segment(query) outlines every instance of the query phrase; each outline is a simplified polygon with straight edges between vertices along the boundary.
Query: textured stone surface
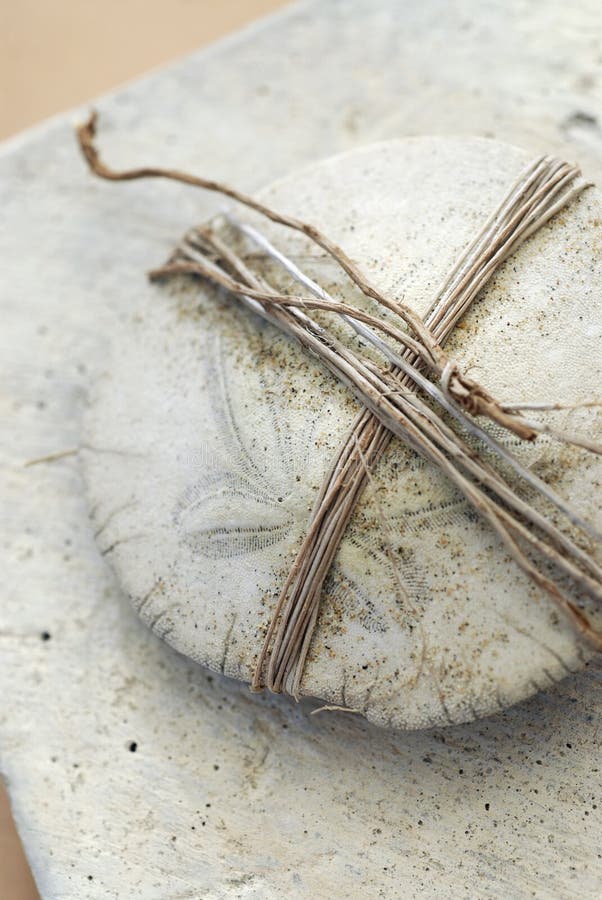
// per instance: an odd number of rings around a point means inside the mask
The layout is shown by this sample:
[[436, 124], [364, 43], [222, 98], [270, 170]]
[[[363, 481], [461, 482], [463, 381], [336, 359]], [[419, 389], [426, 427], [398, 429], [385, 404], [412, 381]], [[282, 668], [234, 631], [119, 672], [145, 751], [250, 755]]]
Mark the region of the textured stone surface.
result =
[[[295, 558], [317, 491], [358, 410], [355, 399], [295, 344], [215, 292], [182, 282], [145, 291], [115, 340], [106, 371], [95, 388], [85, 430], [83, 459], [99, 546], [142, 617], [160, 637], [191, 658], [225, 674], [248, 681], [280, 587]], [[535, 590], [491, 532], [441, 474], [396, 440], [378, 467], [355, 512], [326, 585], [320, 615], [302, 685], [303, 693], [359, 710], [376, 724], [410, 728], [456, 723], [499, 710], [579, 669], [587, 657], [572, 627], [543, 592]], [[371, 145], [307, 168], [262, 194], [270, 206], [310, 220], [343, 247], [380, 288], [424, 314], [449, 269], [530, 160], [528, 153], [498, 142], [479, 139], [417, 138]], [[502, 268], [449, 343], [450, 355], [501, 399], [568, 400], [596, 396], [602, 379], [602, 310], [597, 286], [602, 282], [601, 205], [598, 190], [591, 189], [520, 249]], [[602, 527], [599, 486], [602, 481], [602, 459], [544, 438], [526, 447], [497, 428], [496, 435], [598, 526]], [[272, 240], [338, 297], [366, 305], [339, 271], [308, 241], [272, 225]], [[596, 408], [553, 415], [556, 426], [602, 437], [602, 417]], [[291, 282], [271, 267], [271, 281], [286, 290]]]
[[[596, 667], [493, 719], [445, 730], [392, 735], [342, 713], [307, 715], [313, 704], [251, 696], [244, 686], [205, 672], [158, 641], [132, 612], [94, 543], [77, 458], [24, 470], [25, 459], [79, 445], [87, 393], [104, 368], [109, 346], [147, 290], [140, 273], [163, 257], [185, 226], [217, 209], [218, 200], [166, 185], [114, 186], [91, 181], [74, 150], [69, 120], [63, 117], [3, 147], [0, 163], [2, 191], [2, 479], [11, 514], [2, 519], [5, 573], [0, 625], [0, 754], [20, 829], [44, 898], [345, 896], [594, 897], [599, 893], [599, 718], [602, 705], [599, 671]], [[598, 181], [602, 175], [601, 141], [595, 117], [601, 107], [600, 5], [593, 2], [419, 4], [347, 2], [303, 4], [285, 16], [138, 83], [100, 104], [114, 159], [128, 165], [146, 156], [226, 178], [254, 190], [304, 163], [371, 140], [420, 133], [488, 134], [526, 147], [578, 158]]]

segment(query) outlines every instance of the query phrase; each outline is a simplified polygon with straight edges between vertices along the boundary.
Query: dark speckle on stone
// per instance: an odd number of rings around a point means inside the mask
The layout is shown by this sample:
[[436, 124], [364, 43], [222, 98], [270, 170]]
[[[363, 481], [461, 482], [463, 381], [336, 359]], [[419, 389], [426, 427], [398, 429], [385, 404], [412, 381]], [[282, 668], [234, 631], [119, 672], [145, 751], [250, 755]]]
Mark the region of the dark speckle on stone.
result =
[[51, 638], [51, 634], [47, 631], [43, 631], [40, 636], [42, 641], [49, 641]]
[[598, 121], [595, 115], [581, 110], [578, 110], [570, 115], [567, 120], [567, 125], [595, 128], [598, 126]]
[[128, 744], [128, 747], [129, 751], [133, 753], [136, 752], [137, 748], [138, 747], [137, 742], [133, 741]]

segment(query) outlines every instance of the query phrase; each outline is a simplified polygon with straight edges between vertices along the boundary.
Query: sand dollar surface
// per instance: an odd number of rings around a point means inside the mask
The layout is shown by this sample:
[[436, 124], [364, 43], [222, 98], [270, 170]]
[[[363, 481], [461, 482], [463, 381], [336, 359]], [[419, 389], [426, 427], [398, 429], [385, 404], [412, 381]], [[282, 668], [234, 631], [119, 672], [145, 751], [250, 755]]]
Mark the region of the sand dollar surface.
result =
[[[83, 460], [98, 545], [144, 621], [168, 643], [194, 661], [248, 682], [276, 599], [302, 539], [317, 490], [358, 409], [356, 401], [313, 358], [224, 295], [189, 278], [147, 287], [141, 273], [139, 297], [132, 297], [105, 371], [91, 398]], [[466, 721], [518, 702], [584, 665], [590, 654], [550, 598], [526, 580], [499, 540], [438, 472], [395, 439], [380, 462], [357, 507], [325, 585], [320, 616], [302, 683], [302, 692], [359, 711], [375, 723], [394, 728], [415, 728]], [[530, 159], [521, 149], [482, 139], [415, 138], [369, 146], [314, 165], [265, 189], [260, 198], [274, 207], [311, 221], [339, 243], [381, 288], [424, 313], [446, 272]], [[504, 401], [567, 401], [598, 397], [602, 380], [602, 300], [602, 210], [598, 189], [590, 189], [525, 244], [500, 270], [457, 328], [447, 347], [462, 367]], [[601, 459], [543, 438], [527, 446], [491, 427], [493, 433], [600, 527]], [[302, 237], [238, 209], [238, 216], [257, 225], [307, 272], [347, 302], [364, 302], [321, 251]], [[553, 413], [555, 425], [602, 438], [602, 416], [596, 407]], [[270, 275], [266, 261], [252, 255], [248, 259]]]

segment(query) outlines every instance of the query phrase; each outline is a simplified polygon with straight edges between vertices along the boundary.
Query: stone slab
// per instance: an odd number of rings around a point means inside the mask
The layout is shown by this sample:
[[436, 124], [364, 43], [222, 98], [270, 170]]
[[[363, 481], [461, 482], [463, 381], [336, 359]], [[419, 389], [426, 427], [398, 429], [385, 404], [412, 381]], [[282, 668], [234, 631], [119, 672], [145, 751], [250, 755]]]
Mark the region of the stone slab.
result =
[[[599, 721], [602, 704], [600, 672], [596, 666], [517, 708], [489, 720], [444, 731], [391, 735], [341, 713], [309, 715], [313, 705], [250, 695], [246, 688], [184, 660], [149, 632], [131, 610], [94, 543], [77, 458], [25, 469], [25, 460], [78, 445], [88, 390], [104, 364], [113, 333], [127, 322], [130, 299], [140, 291], [142, 272], [163, 257], [187, 224], [214, 212], [217, 201], [167, 185], [134, 184], [119, 188], [90, 180], [74, 148], [70, 117], [61, 117], [4, 145], [0, 156], [2, 292], [2, 479], [9, 512], [2, 520], [5, 576], [0, 623], [0, 758], [23, 840], [43, 897], [260, 898], [285, 896], [594, 897], [599, 894]], [[409, 4], [382, 0], [309, 2], [100, 101], [115, 164], [136, 164], [144, 157], [216, 175], [251, 191], [317, 158], [377, 139], [421, 133], [481, 134], [580, 160], [593, 178], [602, 176], [600, 10], [598, 2], [478, 2]]]

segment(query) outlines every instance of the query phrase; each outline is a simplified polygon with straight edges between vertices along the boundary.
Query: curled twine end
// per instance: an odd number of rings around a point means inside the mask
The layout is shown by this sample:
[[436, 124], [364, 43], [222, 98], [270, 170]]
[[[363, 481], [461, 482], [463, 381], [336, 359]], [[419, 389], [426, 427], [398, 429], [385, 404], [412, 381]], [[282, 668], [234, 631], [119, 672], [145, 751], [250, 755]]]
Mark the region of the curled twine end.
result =
[[99, 162], [99, 155], [94, 143], [94, 139], [96, 135], [98, 119], [98, 115], [97, 111], [92, 109], [87, 120], [77, 126], [76, 131], [79, 146], [82, 153], [90, 168], [95, 172]]

